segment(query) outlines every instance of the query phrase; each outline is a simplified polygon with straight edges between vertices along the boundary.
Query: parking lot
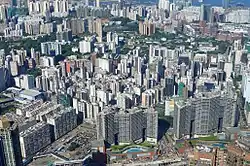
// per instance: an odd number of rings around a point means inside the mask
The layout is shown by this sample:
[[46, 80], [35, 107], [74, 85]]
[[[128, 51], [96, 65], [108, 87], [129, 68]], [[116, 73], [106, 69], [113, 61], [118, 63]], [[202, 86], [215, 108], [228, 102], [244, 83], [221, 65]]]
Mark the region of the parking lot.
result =
[[91, 150], [91, 142], [92, 140], [96, 140], [96, 132], [95, 125], [87, 123], [85, 123], [80, 125], [76, 128], [59, 139], [57, 140], [46, 148], [43, 152], [45, 153], [52, 152], [59, 154], [69, 159], [77, 159], [84, 158]]

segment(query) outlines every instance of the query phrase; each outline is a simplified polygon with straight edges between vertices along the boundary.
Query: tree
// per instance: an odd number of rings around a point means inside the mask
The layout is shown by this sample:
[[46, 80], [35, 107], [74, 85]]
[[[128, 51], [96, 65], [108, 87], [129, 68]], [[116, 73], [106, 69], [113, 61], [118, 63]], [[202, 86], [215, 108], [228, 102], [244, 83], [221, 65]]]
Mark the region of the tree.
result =
[[223, 42], [219, 42], [218, 47], [219, 52], [223, 54], [224, 53], [226, 52], [229, 45], [229, 43], [227, 42], [221, 41]]
[[62, 61], [66, 58], [62, 55], [59, 55], [55, 56], [55, 63], [58, 64], [58, 62]]
[[74, 142], [72, 142], [68, 148], [69, 151], [73, 151], [79, 147], [80, 147], [80, 145]]
[[6, 51], [4, 52], [9, 52], [10, 51], [9, 47], [9, 43], [5, 41], [0, 41], [0, 49], [4, 49]]
[[64, 57], [69, 56], [75, 53], [73, 52], [72, 51], [72, 46], [68, 44], [64, 45], [62, 47], [62, 54]]
[[33, 69], [29, 69], [27, 72], [27, 74], [32, 75], [35, 77], [42, 75], [42, 72], [40, 68], [35, 68]]

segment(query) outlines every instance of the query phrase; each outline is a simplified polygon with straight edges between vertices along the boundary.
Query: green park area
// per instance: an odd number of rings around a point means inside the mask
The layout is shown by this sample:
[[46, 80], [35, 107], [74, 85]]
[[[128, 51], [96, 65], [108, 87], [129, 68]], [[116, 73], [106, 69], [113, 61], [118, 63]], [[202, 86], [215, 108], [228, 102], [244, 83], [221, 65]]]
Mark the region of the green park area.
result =
[[193, 146], [195, 146], [197, 143], [202, 142], [209, 142], [207, 143], [212, 142], [210, 143], [214, 142], [218, 142], [216, 141], [222, 142], [216, 137], [218, 136], [211, 135], [210, 136], [195, 138], [197, 139], [188, 139], [182, 142], [176, 144], [177, 149], [178, 148], [182, 148], [183, 147], [185, 143], [184, 142], [186, 141]]
[[121, 151], [125, 148], [129, 147], [138, 146], [149, 148], [153, 148], [156, 146], [146, 141], [145, 141], [139, 144], [133, 144], [119, 145], [112, 145], [111, 147], [112, 151]]
[[203, 141], [218, 141], [218, 140], [217, 136], [210, 135], [212, 136], [202, 137], [198, 138], [198, 140]]
[[202, 137], [197, 138], [199, 139], [195, 139], [188, 141], [193, 145], [195, 145], [200, 142], [206, 142], [210, 143], [217, 142], [225, 142], [220, 140], [216, 137], [218, 136], [211, 135], [210, 136]]

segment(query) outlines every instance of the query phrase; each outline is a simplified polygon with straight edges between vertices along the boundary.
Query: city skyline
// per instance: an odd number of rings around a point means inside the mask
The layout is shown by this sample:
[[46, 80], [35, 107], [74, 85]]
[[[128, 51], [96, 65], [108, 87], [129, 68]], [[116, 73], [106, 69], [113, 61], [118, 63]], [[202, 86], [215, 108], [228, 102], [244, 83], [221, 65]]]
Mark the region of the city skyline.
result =
[[250, 8], [240, 5], [238, 1], [202, 1], [195, 3], [191, 0], [127, 1], [77, 0], [5, 0], [0, 2], [0, 165], [4, 166], [83, 165], [113, 166], [132, 165], [230, 165], [246, 165], [250, 163], [250, 134], [249, 130], [250, 118]]

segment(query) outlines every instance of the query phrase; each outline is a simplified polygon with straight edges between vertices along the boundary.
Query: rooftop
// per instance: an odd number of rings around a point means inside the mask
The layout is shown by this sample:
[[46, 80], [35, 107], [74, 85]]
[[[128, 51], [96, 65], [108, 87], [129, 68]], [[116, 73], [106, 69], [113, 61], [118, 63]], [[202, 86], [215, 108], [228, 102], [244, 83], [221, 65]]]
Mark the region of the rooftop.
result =
[[47, 155], [43, 157], [38, 157], [34, 159], [33, 160], [29, 165], [32, 166], [40, 166], [45, 165], [43, 166], [52, 164], [56, 161], [62, 161], [58, 159], [52, 155]]
[[91, 142], [93, 148], [94, 147], [104, 147], [105, 145], [105, 144], [104, 140], [95, 140]]
[[21, 138], [22, 137], [26, 137], [25, 136], [31, 133], [33, 133], [39, 130], [40, 129], [41, 129], [46, 126], [46, 123], [42, 122], [36, 124], [35, 125], [30, 127], [26, 130], [20, 133]]
[[226, 130], [226, 131], [233, 134], [235, 133], [239, 133], [240, 132], [240, 128], [238, 127], [228, 127], [224, 129]]
[[227, 148], [228, 152], [234, 153], [236, 155], [242, 155], [243, 154], [243, 150], [241, 148], [234, 145], [228, 145]]
[[20, 94], [34, 97], [39, 95], [42, 93], [36, 90], [31, 89], [27, 89], [22, 91], [21, 90]]

